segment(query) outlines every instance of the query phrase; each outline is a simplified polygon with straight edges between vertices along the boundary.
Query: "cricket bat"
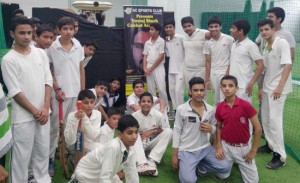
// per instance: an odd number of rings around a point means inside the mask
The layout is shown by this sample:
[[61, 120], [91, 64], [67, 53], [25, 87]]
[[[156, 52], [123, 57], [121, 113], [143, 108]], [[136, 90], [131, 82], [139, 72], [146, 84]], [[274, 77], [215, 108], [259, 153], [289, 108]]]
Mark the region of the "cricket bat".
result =
[[[78, 129], [81, 129], [82, 125], [82, 120], [79, 120], [77, 133], [76, 136], [75, 148], [74, 157], [74, 167], [75, 169], [79, 161], [84, 155], [84, 148], [85, 150], [84, 143], [84, 136], [83, 132]], [[77, 111], [82, 110], [82, 101], [77, 101]]]
[[60, 141], [59, 145], [60, 161], [63, 168], [63, 170], [67, 179], [70, 179], [69, 169], [67, 163], [67, 153], [65, 141], [64, 136], [64, 128], [63, 111], [63, 102], [59, 102], [59, 114], [60, 132]]

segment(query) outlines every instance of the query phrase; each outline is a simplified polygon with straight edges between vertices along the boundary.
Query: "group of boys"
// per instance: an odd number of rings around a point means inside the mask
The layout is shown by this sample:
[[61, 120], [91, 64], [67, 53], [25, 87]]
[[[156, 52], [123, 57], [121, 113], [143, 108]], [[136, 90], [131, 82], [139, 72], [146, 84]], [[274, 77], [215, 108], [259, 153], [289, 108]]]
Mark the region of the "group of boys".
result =
[[[172, 166], [179, 169], [179, 180], [185, 183], [197, 181], [197, 174], [203, 176], [210, 171], [216, 173], [221, 180], [229, 176], [234, 161], [238, 164], [244, 182], [259, 182], [258, 174], [254, 158], [257, 152], [273, 152], [273, 158], [266, 166], [271, 169], [276, 169], [285, 165], [286, 159], [282, 130], [284, 102], [288, 93], [292, 91], [290, 74], [295, 45], [275, 33], [283, 29], [280, 25], [283, 21], [285, 15], [282, 8], [275, 7], [268, 10], [268, 19], [258, 22], [262, 48], [260, 53], [257, 45], [247, 38], [250, 27], [248, 20], [237, 20], [233, 22], [230, 30], [232, 37], [221, 33], [222, 23], [219, 17], [211, 17], [208, 21], [209, 31], [195, 28], [192, 17], [183, 17], [181, 23], [186, 35], [182, 36], [175, 34], [175, 20], [166, 20], [164, 24], [167, 35], [166, 41], [159, 36], [162, 27], [155, 23], [150, 25], [150, 39], [145, 43], [143, 68], [147, 79], [149, 93], [144, 91], [144, 83], [138, 80], [133, 82], [133, 94], [128, 97], [127, 108], [132, 114], [121, 117], [121, 111], [111, 107], [120, 96], [116, 91], [120, 86], [120, 79], [111, 80], [109, 88], [105, 82], [99, 81], [93, 89], [85, 89], [84, 59], [92, 55], [97, 46], [90, 50], [91, 55], [85, 55], [80, 43], [74, 38], [75, 22], [71, 17], [62, 17], [57, 24], [59, 35], [54, 41], [53, 29], [43, 24], [36, 29], [35, 46], [30, 46], [34, 29], [32, 22], [24, 16], [14, 18], [12, 22], [11, 35], [15, 41], [13, 49], [4, 56], [1, 64], [2, 74], [12, 100], [12, 135], [14, 142], [11, 151], [11, 182], [27, 182], [31, 177], [37, 182], [51, 182], [48, 167], [52, 168], [59, 135], [59, 103], [63, 102], [63, 117], [65, 117], [65, 141], [70, 150], [75, 143], [78, 131], [83, 133], [84, 155], [77, 165], [71, 182], [121, 182], [125, 176], [126, 182], [139, 182], [138, 174], [158, 176], [156, 164], [160, 162], [167, 147], [173, 136]], [[262, 123], [268, 145], [258, 149], [262, 130], [255, 110], [250, 103], [254, 84], [263, 72], [265, 76], [260, 84]], [[163, 64], [165, 51], [170, 58], [169, 72], [170, 94], [176, 115], [173, 132], [164, 113], [168, 110], [168, 101], [163, 82], [165, 74]], [[214, 88], [216, 109], [206, 102], [206, 89]], [[184, 84], [188, 87], [189, 100], [183, 104]], [[81, 101], [82, 109], [75, 110], [77, 101]], [[118, 137], [114, 139], [114, 128], [118, 128]], [[254, 74], [252, 70], [253, 60], [257, 66]], [[252, 128], [254, 128], [253, 144], [251, 145]], [[155, 97], [157, 86], [160, 98]], [[106, 121], [101, 128], [102, 116]], [[156, 108], [153, 104], [160, 104]], [[285, 30], [284, 35], [289, 33]]]

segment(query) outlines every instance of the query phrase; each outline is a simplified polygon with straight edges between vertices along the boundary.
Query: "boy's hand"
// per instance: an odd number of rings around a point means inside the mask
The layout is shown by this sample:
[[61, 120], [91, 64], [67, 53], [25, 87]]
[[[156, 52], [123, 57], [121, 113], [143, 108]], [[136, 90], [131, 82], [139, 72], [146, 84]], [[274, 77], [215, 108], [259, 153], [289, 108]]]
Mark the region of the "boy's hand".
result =
[[247, 87], [245, 92], [248, 94], [248, 97], [252, 96], [253, 84], [249, 83]]
[[212, 127], [208, 122], [206, 119], [205, 121], [201, 122], [200, 125], [200, 130], [207, 133], [211, 133], [212, 129]]
[[75, 116], [78, 120], [82, 120], [85, 116], [85, 112], [83, 110], [79, 110], [75, 113]]
[[8, 176], [8, 174], [4, 168], [0, 165], [0, 183], [5, 183]]
[[205, 35], [205, 39], [207, 40], [211, 39], [211, 33], [210, 32], [206, 32]]
[[172, 167], [176, 169], [180, 168], [179, 167], [178, 161], [179, 163], [178, 156], [178, 148], [174, 148], [172, 154]]
[[47, 123], [49, 118], [49, 108], [45, 107], [43, 107], [43, 108], [39, 110], [39, 116], [35, 119], [42, 125], [43, 125]]
[[205, 89], [210, 90], [211, 89], [210, 82], [208, 79], [205, 83]]
[[149, 138], [153, 133], [152, 130], [148, 130], [146, 131], [140, 132], [141, 139]]
[[150, 68], [146, 68], [145, 71], [145, 76], [149, 76], [152, 72], [152, 69]]
[[256, 151], [252, 150], [251, 150], [245, 155], [247, 156], [243, 157], [245, 159], [246, 163], [251, 164], [252, 164], [252, 158], [253, 160], [256, 155]]
[[262, 93], [263, 91], [261, 87], [258, 92], [258, 99], [260, 103], [262, 100]]
[[65, 96], [64, 92], [60, 89], [56, 91], [55, 92], [55, 96], [57, 101], [62, 102], [65, 100]]
[[124, 172], [122, 171], [118, 172], [117, 174], [120, 180], [123, 180], [125, 176]]
[[216, 150], [215, 155], [217, 159], [221, 159], [220, 160], [225, 158], [224, 151], [223, 147], [217, 147]]
[[275, 100], [279, 99], [282, 93], [283, 89], [283, 87], [279, 86], [277, 86], [275, 90], [273, 92], [271, 96], [272, 96], [274, 100]]

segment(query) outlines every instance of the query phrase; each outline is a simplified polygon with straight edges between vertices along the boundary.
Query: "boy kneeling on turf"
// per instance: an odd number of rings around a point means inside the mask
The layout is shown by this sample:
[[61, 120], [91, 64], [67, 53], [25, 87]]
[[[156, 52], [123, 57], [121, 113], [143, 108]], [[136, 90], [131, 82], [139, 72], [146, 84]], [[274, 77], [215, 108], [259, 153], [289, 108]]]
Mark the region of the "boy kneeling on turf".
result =
[[[158, 175], [158, 171], [156, 167], [156, 163], [160, 163], [163, 155], [168, 145], [172, 138], [172, 131], [169, 124], [165, 119], [162, 113], [152, 108], [153, 104], [153, 96], [148, 92], [144, 92], [146, 93], [141, 94], [139, 102], [141, 109], [137, 111], [132, 114], [137, 120], [140, 126], [139, 131], [143, 144], [142, 146], [135, 145], [137, 153], [137, 161], [138, 169], [139, 173], [143, 175], [143, 172], [146, 172], [148, 176], [149, 171], [139, 171], [140, 168], [150, 170], [154, 169], [150, 175], [156, 176]], [[146, 165], [140, 161], [139, 163], [140, 156], [145, 155], [145, 151], [150, 151], [148, 157], [148, 161]]]
[[[256, 165], [254, 158], [256, 154], [259, 143], [261, 136], [262, 130], [259, 122], [257, 117], [257, 113], [253, 106], [248, 102], [236, 96], [236, 92], [238, 91], [238, 83], [236, 77], [229, 75], [225, 75], [221, 80], [221, 89], [226, 99], [217, 106], [217, 107], [215, 116], [217, 120], [217, 127], [216, 152], [215, 154], [218, 159], [223, 159], [225, 158], [230, 161], [232, 168], [233, 161], [237, 163], [241, 172], [243, 182], [250, 183], [257, 183], [259, 180], [258, 173]], [[254, 137], [252, 147], [249, 142], [250, 137], [249, 122], [249, 118], [254, 128]]]
[[120, 120], [118, 126], [118, 136], [112, 140], [104, 146], [101, 146], [90, 152], [80, 160], [76, 168], [75, 173], [71, 182], [87, 183], [112, 182], [120, 182], [119, 178], [117, 175], [122, 169], [125, 175], [126, 182], [131, 183], [139, 183], [139, 179], [136, 168], [136, 156], [135, 151], [132, 146], [134, 145], [137, 139], [138, 135], [138, 131], [139, 125], [136, 119], [130, 115], [124, 115]]

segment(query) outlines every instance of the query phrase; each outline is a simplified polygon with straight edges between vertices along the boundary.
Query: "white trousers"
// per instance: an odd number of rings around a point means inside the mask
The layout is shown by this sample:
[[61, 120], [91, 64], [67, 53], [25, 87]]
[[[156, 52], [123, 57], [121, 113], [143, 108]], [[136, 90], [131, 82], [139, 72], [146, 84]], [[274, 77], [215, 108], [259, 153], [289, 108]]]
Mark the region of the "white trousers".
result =
[[222, 101], [224, 100], [224, 96], [222, 91], [220, 87], [220, 84], [221, 80], [225, 74], [211, 74], [210, 77], [211, 82], [210, 82], [212, 87], [214, 91], [214, 101], [215, 105], [216, 105]]
[[157, 96], [156, 93], [156, 87], [157, 87], [159, 94], [159, 98], [163, 99], [166, 103], [167, 106], [168, 104], [168, 99], [166, 91], [165, 82], [165, 69], [163, 64], [162, 64], [158, 66], [157, 67], [150, 75], [146, 77], [148, 89], [148, 92], [152, 94], [153, 96]]
[[188, 90], [189, 86], [189, 81], [194, 77], [200, 77], [204, 80], [205, 80], [206, 74], [206, 69], [204, 66], [203, 68], [195, 70], [186, 69], [185, 67], [184, 72], [184, 74], [183, 72], [185, 85]]
[[10, 167], [11, 171], [10, 180], [11, 183], [27, 183], [28, 179], [28, 167], [31, 159], [31, 165], [32, 171], [36, 181], [39, 183], [50, 183], [51, 179], [48, 173], [48, 165], [49, 161], [48, 157], [49, 149], [49, 135], [50, 125], [49, 121], [44, 125], [40, 125], [37, 121], [33, 120], [33, 121], [26, 122], [18, 124], [12, 124], [12, 130], [14, 143], [12, 147], [11, 154], [11, 162]]
[[[49, 158], [52, 159], [55, 157], [55, 153], [57, 146], [58, 148], [59, 134], [59, 102], [56, 100], [54, 91], [51, 95], [51, 100], [52, 112], [50, 116], [50, 143]], [[75, 111], [76, 109], [77, 98], [75, 97], [71, 98], [66, 98], [64, 102], [63, 103], [63, 113], [64, 121], [67, 120], [67, 117], [69, 113]]]
[[136, 143], [134, 147], [135, 147], [136, 152], [137, 156], [137, 164], [142, 164], [145, 163], [140, 160], [143, 160], [143, 156], [145, 155], [145, 151], [150, 151], [150, 153], [148, 157], [154, 160], [155, 162], [160, 163], [161, 160], [165, 152], [168, 145], [172, 139], [173, 131], [169, 128], [165, 129], [158, 135], [158, 136], [151, 140], [147, 140], [145, 143], [145, 140], [142, 140], [142, 147], [141, 145]]
[[[251, 144], [246, 145], [248, 146], [242, 147], [234, 147], [229, 145], [225, 142], [222, 139], [222, 144], [224, 151], [226, 160], [227, 158], [231, 164], [231, 168], [234, 162], [236, 162], [241, 172], [241, 175], [244, 183], [258, 183], [259, 181], [258, 171], [257, 168], [256, 164], [255, 159], [253, 159], [251, 164], [246, 163], [245, 159], [242, 157], [245, 157], [247, 153], [251, 150]], [[229, 171], [229, 175], [230, 173], [232, 171]], [[228, 175], [224, 176], [225, 177]]]
[[252, 103], [252, 99], [251, 96], [249, 97], [247, 92], [246, 94], [246, 89], [244, 88], [239, 88], [236, 94], [238, 97], [247, 101], [250, 103]]
[[177, 74], [169, 73], [168, 77], [169, 83], [169, 91], [173, 106], [173, 109], [176, 110], [178, 106], [184, 103], [184, 81], [183, 74]]
[[265, 135], [265, 137], [271, 149], [275, 152], [281, 155], [281, 161], [285, 161], [287, 157], [284, 144], [283, 127], [283, 117], [284, 105], [287, 95], [283, 95], [278, 99], [274, 100], [270, 93], [263, 92], [262, 96], [261, 111], [262, 122], [263, 128]]

